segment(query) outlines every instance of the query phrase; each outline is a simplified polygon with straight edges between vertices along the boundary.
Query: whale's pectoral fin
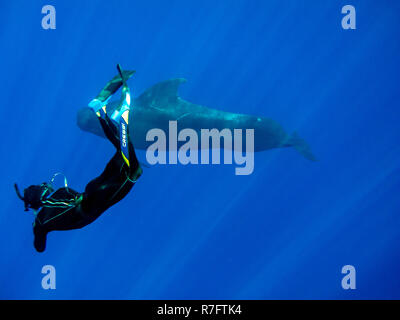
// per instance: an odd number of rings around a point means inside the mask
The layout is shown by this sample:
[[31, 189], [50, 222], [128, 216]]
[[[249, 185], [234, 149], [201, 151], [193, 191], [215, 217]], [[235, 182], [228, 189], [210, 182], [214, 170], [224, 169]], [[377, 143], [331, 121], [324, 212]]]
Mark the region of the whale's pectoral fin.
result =
[[289, 139], [287, 145], [293, 147], [302, 155], [307, 159], [313, 161], [317, 161], [310, 148], [306, 141], [304, 139], [300, 138], [296, 131], [294, 132]]
[[186, 82], [186, 79], [182, 78], [177, 78], [160, 82], [151, 87], [141, 94], [134, 102], [138, 104], [144, 106], [155, 106], [158, 108], [167, 108], [178, 99], [178, 88], [180, 84]]

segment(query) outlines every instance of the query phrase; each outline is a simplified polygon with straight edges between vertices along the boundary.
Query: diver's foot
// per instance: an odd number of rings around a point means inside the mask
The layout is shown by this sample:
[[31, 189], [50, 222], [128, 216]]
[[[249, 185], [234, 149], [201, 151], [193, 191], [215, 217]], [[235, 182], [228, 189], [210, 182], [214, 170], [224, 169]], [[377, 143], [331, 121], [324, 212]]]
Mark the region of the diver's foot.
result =
[[119, 123], [122, 116], [125, 112], [130, 111], [130, 107], [124, 104], [119, 110], [116, 110], [112, 113], [111, 118], [114, 121], [118, 123]]
[[[124, 118], [127, 118], [130, 110], [131, 100], [130, 91], [128, 87], [124, 86], [122, 90], [122, 98], [121, 107], [113, 112], [111, 116], [111, 119], [118, 123], [120, 122], [121, 117], [125, 114]], [[124, 120], [128, 123], [128, 119]]]
[[106, 113], [106, 102], [102, 102], [102, 101], [96, 98], [95, 97], [88, 105], [88, 107], [92, 109], [96, 114], [99, 117], [104, 118]]

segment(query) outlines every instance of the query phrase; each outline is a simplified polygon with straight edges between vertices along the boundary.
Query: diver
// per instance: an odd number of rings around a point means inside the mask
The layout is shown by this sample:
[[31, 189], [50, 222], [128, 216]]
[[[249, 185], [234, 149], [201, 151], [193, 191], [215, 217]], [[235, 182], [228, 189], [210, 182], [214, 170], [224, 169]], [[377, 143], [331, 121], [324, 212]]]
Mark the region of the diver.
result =
[[[32, 185], [25, 189], [22, 197], [16, 183], [15, 189], [19, 198], [24, 201], [25, 211], [34, 210], [35, 218], [33, 225], [34, 241], [34, 247], [39, 252], [43, 252], [46, 247], [47, 234], [51, 231], [69, 230], [82, 228], [95, 220], [110, 207], [120, 201], [127, 195], [143, 172], [137, 159], [128, 131], [128, 121], [131, 101], [129, 88], [126, 82], [136, 71], [123, 71], [118, 63], [117, 67], [119, 74], [109, 81], [97, 97], [90, 102], [88, 106], [95, 112], [106, 136], [116, 148], [116, 152], [105, 168], [101, 175], [88, 183], [83, 193], [79, 193], [68, 186], [64, 176], [64, 187], [55, 191], [53, 185], [54, 179], [59, 173], [55, 174], [49, 183], [45, 182], [39, 185]], [[111, 97], [122, 85], [122, 92], [118, 107], [112, 114], [110, 119], [107, 113], [107, 104]]]

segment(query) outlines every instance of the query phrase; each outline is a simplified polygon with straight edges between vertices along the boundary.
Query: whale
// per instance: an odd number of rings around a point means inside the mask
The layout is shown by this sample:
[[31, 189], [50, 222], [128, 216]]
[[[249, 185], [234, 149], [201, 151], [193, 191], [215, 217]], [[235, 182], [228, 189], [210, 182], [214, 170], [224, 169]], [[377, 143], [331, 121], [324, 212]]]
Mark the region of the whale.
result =
[[[264, 151], [276, 148], [286, 148], [291, 147], [295, 149], [305, 158], [312, 161], [317, 161], [306, 141], [295, 132], [288, 134], [278, 122], [267, 117], [223, 111], [193, 103], [185, 100], [178, 95], [179, 86], [187, 80], [183, 78], [174, 78], [157, 83], [145, 91], [132, 101], [131, 111], [129, 115], [129, 137], [136, 149], [146, 150], [154, 141], [146, 141], [146, 136], [149, 131], [155, 128], [161, 129], [168, 134], [170, 121], [177, 121], [178, 130], [189, 128], [194, 130], [200, 135], [202, 129], [215, 129], [219, 130], [228, 129], [232, 130], [237, 129], [254, 129], [254, 152]], [[90, 107], [83, 107], [77, 111], [77, 125], [82, 130], [106, 138], [97, 117]], [[118, 107], [119, 101], [107, 103], [106, 111], [109, 115]]]

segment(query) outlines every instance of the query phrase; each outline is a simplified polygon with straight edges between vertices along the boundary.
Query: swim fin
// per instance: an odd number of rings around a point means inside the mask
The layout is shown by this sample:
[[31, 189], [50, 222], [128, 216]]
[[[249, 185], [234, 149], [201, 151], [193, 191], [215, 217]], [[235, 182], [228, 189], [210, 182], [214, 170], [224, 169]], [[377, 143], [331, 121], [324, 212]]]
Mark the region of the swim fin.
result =
[[130, 90], [126, 82], [127, 78], [126, 79], [126, 74], [121, 68], [120, 64], [118, 64], [117, 67], [119, 73], [122, 80], [123, 86], [121, 98], [120, 103], [120, 107], [115, 110], [111, 116], [111, 119], [117, 122], [119, 122], [122, 116], [124, 116], [126, 124], [128, 123], [128, 116], [130, 108], [131, 101]]
[[105, 118], [106, 110], [106, 105], [108, 101], [107, 99], [105, 102], [103, 102], [96, 98], [91, 101], [90, 102], [88, 105], [89, 108], [93, 109], [97, 116], [103, 118], [103, 119]]
[[124, 86], [120, 104], [121, 106], [120, 108], [116, 108], [114, 112], [112, 113], [111, 118], [113, 120], [117, 122], [119, 122], [121, 117], [125, 112], [129, 112], [130, 108], [131, 99], [130, 95], [130, 91], [129, 88]]
[[97, 96], [95, 99], [97, 99], [103, 102], [107, 101], [123, 84], [125, 82], [137, 71], [132, 70], [132, 71], [127, 70], [125, 71], [119, 72], [119, 74], [115, 76], [111, 79]]
[[119, 75], [117, 75], [111, 79], [97, 96], [97, 97], [92, 100], [88, 105], [96, 113], [98, 117], [104, 118], [106, 113], [106, 105], [112, 96], [123, 84], [126, 85], [126, 81], [136, 72], [134, 71], [122, 71], [118, 63], [118, 69]]
[[122, 80], [123, 85], [121, 99], [120, 103], [121, 107], [115, 110], [111, 117], [112, 120], [119, 122], [120, 140], [121, 153], [124, 160], [129, 167], [130, 165], [129, 157], [128, 134], [128, 127], [130, 106], [131, 102], [130, 91], [128, 85], [126, 84], [126, 80], [124, 70], [123, 72], [119, 63], [117, 67], [119, 73]]

